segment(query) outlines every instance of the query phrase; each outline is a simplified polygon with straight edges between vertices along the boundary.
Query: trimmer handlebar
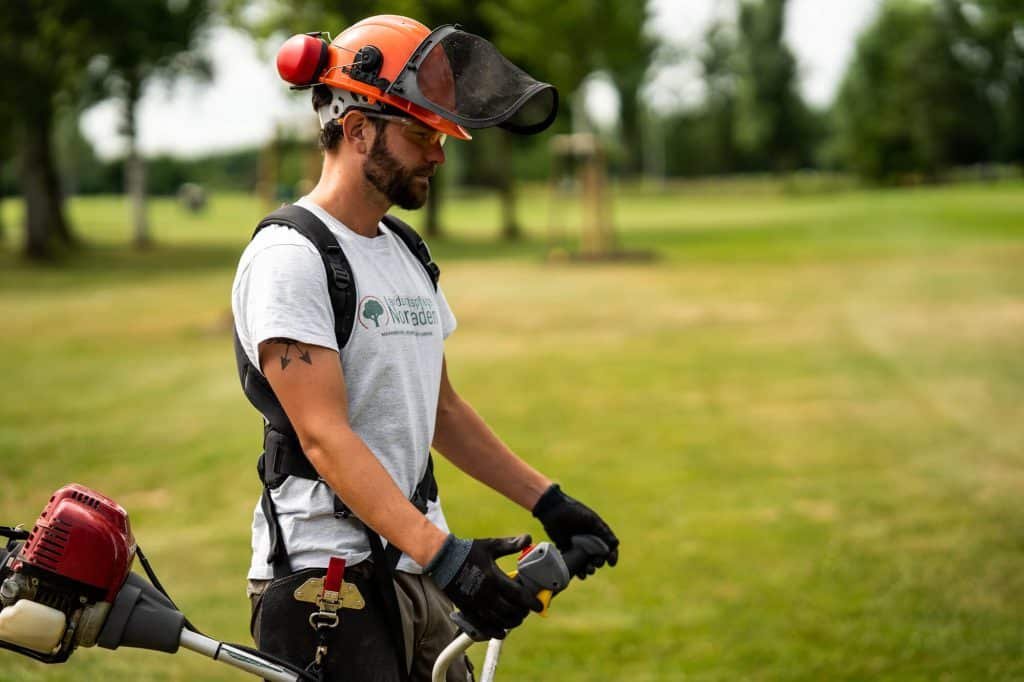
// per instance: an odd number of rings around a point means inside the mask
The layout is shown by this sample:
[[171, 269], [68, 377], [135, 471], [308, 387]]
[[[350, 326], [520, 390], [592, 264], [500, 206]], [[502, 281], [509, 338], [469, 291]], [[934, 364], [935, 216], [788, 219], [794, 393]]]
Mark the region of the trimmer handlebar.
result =
[[572, 537], [572, 548], [561, 555], [569, 572], [573, 575], [585, 568], [591, 558], [609, 554], [609, 548], [605, 542], [596, 536], [592, 535], [581, 535]]
[[[531, 547], [519, 558], [516, 571], [511, 575], [518, 582], [526, 587], [542, 601], [545, 613], [552, 597], [566, 588], [572, 576], [585, 568], [592, 558], [607, 554], [609, 549], [601, 539], [592, 535], [580, 535], [572, 538], [572, 547], [563, 554], [551, 542], [543, 542]], [[452, 620], [474, 641], [484, 641], [489, 638], [481, 632], [460, 612], [452, 613]]]
[[[609, 548], [600, 538], [590, 535], [582, 535], [572, 538], [572, 547], [563, 554], [549, 542], [540, 543], [527, 550], [519, 559], [514, 579], [529, 588], [545, 605], [541, 615], [546, 611], [552, 597], [567, 587], [572, 575], [584, 570], [592, 558], [607, 555]], [[486, 639], [461, 613], [455, 612], [451, 617], [463, 631], [438, 657], [432, 671], [432, 682], [443, 682], [446, 678], [448, 667], [474, 643]], [[479, 682], [493, 682], [503, 640], [494, 639], [490, 641]]]

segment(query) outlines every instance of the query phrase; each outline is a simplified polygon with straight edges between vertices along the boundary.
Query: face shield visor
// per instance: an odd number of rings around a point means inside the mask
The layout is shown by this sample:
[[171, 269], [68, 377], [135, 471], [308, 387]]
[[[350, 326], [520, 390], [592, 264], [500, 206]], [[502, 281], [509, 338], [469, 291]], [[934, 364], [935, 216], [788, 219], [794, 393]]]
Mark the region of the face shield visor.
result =
[[385, 93], [408, 100], [466, 128], [477, 129], [497, 126], [518, 134], [534, 134], [545, 130], [554, 120], [558, 107], [558, 94], [554, 86], [537, 81], [506, 59], [489, 41], [447, 24], [436, 29], [419, 45], [394, 81], [387, 88]]

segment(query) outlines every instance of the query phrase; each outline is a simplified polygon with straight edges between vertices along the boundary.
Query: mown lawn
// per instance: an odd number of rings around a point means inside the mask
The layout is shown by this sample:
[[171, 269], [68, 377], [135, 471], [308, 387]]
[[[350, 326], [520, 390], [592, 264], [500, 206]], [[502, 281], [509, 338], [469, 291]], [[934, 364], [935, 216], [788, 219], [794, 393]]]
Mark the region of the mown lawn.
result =
[[[446, 349], [453, 382], [520, 453], [605, 514], [623, 541], [621, 565], [574, 587], [556, 601], [550, 619], [533, 619], [509, 637], [497, 676], [505, 680], [1024, 680], [1024, 286], [1024, 184], [800, 196], [707, 188], [621, 193], [614, 209], [624, 247], [657, 253], [653, 262], [590, 264], [544, 261], [544, 236], [552, 211], [545, 191], [525, 192], [520, 203], [528, 240], [509, 249], [495, 244], [499, 208], [490, 198], [466, 198], [448, 205], [449, 238], [432, 243], [460, 327]], [[245, 582], [260, 422], [238, 390], [230, 343], [228, 297], [235, 260], [262, 208], [244, 196], [215, 196], [207, 213], [192, 217], [167, 200], [152, 203], [156, 248], [140, 254], [127, 249], [127, 207], [113, 197], [72, 201], [72, 218], [91, 247], [59, 266], [27, 267], [11, 252], [18, 206], [4, 205], [8, 236], [0, 256], [0, 322], [7, 338], [0, 365], [6, 388], [0, 401], [0, 523], [31, 523], [53, 490], [71, 480], [91, 485], [129, 509], [136, 536], [176, 601], [200, 628], [231, 641], [248, 642]], [[0, 680], [247, 680], [189, 653], [81, 650], [66, 665], [50, 667], [0, 652]], [[463, 537], [541, 531], [529, 516], [441, 464], [439, 475], [449, 518]], [[562, 207], [554, 217], [574, 222], [574, 210]]]

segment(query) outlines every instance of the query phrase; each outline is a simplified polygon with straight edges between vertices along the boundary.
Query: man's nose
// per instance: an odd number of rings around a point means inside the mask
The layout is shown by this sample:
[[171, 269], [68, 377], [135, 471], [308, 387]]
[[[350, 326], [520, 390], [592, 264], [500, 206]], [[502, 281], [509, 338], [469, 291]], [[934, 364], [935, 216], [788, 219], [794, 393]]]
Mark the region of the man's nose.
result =
[[426, 148], [426, 159], [431, 162], [441, 166], [445, 161], [446, 158], [445, 153], [440, 141], [436, 141]]

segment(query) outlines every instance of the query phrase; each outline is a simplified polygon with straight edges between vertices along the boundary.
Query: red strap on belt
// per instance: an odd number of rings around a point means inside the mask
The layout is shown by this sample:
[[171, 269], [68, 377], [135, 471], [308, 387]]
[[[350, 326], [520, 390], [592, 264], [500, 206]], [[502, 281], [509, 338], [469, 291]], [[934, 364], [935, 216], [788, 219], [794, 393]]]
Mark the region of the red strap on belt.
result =
[[323, 585], [325, 591], [340, 592], [346, 565], [346, 561], [342, 558], [338, 557], [331, 557]]

